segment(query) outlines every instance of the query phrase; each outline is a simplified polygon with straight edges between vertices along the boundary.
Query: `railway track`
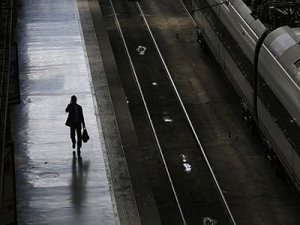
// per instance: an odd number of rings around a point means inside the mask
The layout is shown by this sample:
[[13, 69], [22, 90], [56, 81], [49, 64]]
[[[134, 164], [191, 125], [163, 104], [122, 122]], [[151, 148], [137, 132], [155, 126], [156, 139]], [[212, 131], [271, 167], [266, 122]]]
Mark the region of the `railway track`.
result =
[[148, 137], [148, 147], [144, 154], [147, 166], [151, 172], [152, 187], [156, 200], [163, 224], [199, 224], [199, 221], [216, 221], [220, 224], [236, 224], [222, 191], [188, 114], [175, 85], [166, 62], [148, 23], [140, 2], [117, 2], [109, 0], [110, 5], [120, 40], [119, 50], [130, 62], [122, 73], [131, 91], [127, 92], [128, 102], [131, 110], [143, 117], [143, 126], [147, 125], [144, 135]]

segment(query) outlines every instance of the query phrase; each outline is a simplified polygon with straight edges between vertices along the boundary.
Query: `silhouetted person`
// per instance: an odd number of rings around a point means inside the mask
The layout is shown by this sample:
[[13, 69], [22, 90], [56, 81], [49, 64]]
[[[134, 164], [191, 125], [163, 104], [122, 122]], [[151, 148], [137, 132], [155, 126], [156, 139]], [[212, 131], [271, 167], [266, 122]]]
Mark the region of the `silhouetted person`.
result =
[[[83, 126], [83, 128], [85, 128], [85, 124], [84, 119], [82, 108], [81, 106], [77, 104], [77, 99], [75, 95], [74, 94], [71, 98], [71, 102], [70, 103], [65, 110], [65, 111], [69, 113], [68, 116], [67, 120], [65, 124], [70, 127], [70, 135], [72, 142], [72, 148], [75, 149], [76, 145], [75, 130], [77, 134], [77, 155], [80, 156], [80, 149], [82, 145], [82, 140], [81, 127], [81, 123]], [[73, 151], [74, 156], [75, 155], [75, 151]]]

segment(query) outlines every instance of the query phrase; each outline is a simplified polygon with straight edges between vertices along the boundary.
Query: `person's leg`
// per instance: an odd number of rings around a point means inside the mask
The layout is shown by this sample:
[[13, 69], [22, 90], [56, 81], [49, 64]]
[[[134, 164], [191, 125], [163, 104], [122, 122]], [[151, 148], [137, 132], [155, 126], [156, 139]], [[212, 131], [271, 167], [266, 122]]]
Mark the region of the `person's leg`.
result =
[[79, 157], [80, 155], [80, 149], [82, 145], [82, 137], [81, 130], [81, 126], [77, 126], [79, 127], [76, 127], [77, 139], [77, 153]]
[[70, 127], [70, 137], [72, 141], [72, 146], [74, 150], [76, 143], [75, 132], [75, 128], [74, 127]]

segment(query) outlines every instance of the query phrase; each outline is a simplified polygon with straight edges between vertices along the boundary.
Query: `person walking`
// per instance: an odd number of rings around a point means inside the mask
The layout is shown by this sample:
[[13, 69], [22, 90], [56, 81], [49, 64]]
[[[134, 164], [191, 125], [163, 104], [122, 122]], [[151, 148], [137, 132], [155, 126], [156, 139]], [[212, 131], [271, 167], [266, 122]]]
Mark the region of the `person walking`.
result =
[[[82, 107], [78, 104], [77, 103], [77, 96], [73, 95], [70, 102], [67, 107], [66, 106], [65, 112], [69, 113], [66, 121], [65, 125], [70, 127], [70, 136], [72, 143], [72, 147], [74, 150], [76, 146], [76, 142], [75, 131], [77, 135], [77, 154], [79, 158], [81, 153], [80, 149], [82, 145], [82, 144], [81, 123], [83, 126], [83, 128], [85, 128], [85, 124], [84, 119]], [[75, 151], [73, 151], [74, 156], [75, 155]]]

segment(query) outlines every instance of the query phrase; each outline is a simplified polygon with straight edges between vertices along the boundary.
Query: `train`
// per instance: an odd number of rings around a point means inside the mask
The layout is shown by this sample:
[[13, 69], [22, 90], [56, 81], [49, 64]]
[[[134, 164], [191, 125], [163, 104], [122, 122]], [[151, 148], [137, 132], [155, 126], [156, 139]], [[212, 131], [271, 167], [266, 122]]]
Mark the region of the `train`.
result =
[[253, 11], [241, 0], [192, 0], [190, 9], [193, 17], [199, 27], [198, 37], [200, 42], [204, 41], [232, 84], [234, 88], [241, 98], [243, 103], [244, 112], [247, 111], [263, 135], [265, 142], [275, 153], [278, 160], [283, 167], [298, 191], [300, 191], [300, 27], [291, 27], [287, 25], [280, 26], [275, 29], [271, 30], [258, 18], [253, 15]]

